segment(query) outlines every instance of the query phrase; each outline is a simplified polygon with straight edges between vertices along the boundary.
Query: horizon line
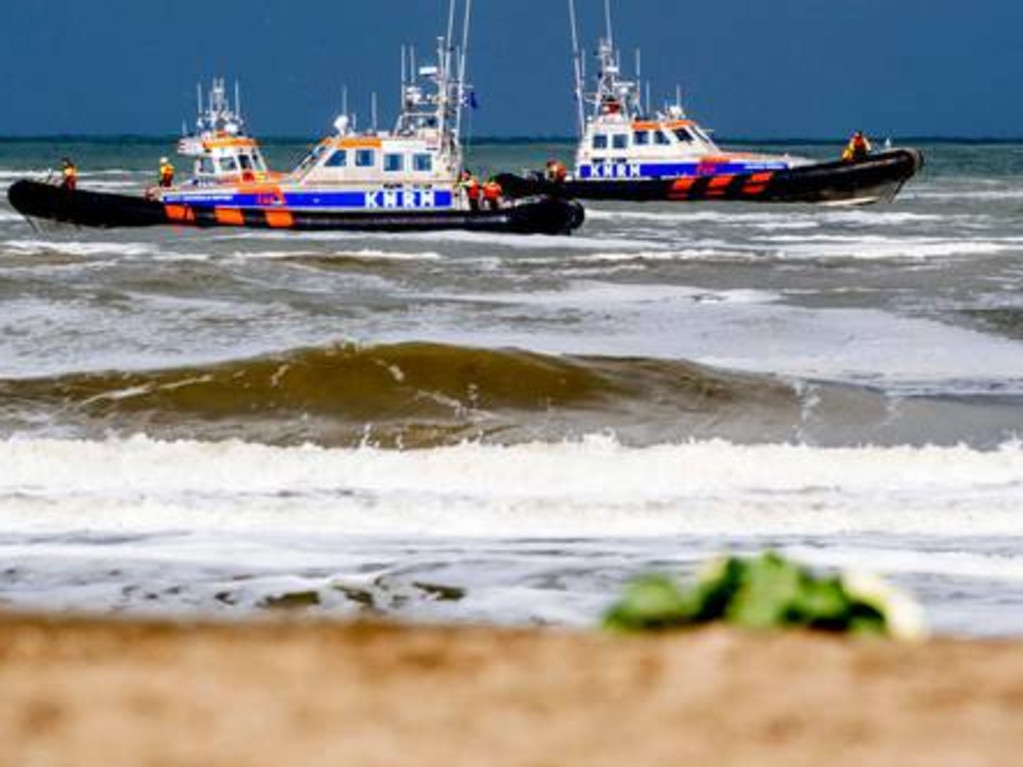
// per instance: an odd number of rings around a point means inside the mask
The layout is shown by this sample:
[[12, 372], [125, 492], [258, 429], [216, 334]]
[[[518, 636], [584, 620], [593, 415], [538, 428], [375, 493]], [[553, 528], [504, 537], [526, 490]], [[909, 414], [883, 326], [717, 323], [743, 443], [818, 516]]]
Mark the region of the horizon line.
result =
[[[7, 135], [0, 134], [0, 142], [17, 143], [69, 141], [106, 143], [123, 142], [176, 142], [182, 138], [181, 134], [115, 133], [45, 133], [41, 134]], [[1010, 144], [1023, 143], [1023, 136], [975, 136], [959, 135], [922, 134], [890, 137], [901, 142], [948, 144]], [[508, 145], [534, 143], [572, 144], [578, 142], [578, 137], [553, 134], [536, 134], [538, 135], [482, 136], [463, 141], [469, 145]], [[747, 144], [755, 143], [772, 144], [822, 144], [845, 143], [846, 137], [769, 136], [745, 136], [729, 137], [715, 137], [715, 142]], [[258, 139], [262, 143], [316, 143], [321, 139], [291, 134], [269, 134]], [[876, 134], [875, 140], [882, 137]]]

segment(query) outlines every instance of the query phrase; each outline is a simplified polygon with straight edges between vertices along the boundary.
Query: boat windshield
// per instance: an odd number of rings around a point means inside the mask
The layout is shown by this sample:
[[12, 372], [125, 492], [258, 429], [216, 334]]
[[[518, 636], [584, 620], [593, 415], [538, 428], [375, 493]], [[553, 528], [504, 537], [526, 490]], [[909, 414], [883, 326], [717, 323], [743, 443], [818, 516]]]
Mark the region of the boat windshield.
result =
[[322, 143], [314, 147], [300, 163], [297, 167], [295, 172], [300, 174], [306, 172], [316, 165], [328, 148], [328, 144]]
[[702, 129], [697, 126], [693, 126], [693, 130], [704, 142], [708, 143], [712, 143], [710, 137]]

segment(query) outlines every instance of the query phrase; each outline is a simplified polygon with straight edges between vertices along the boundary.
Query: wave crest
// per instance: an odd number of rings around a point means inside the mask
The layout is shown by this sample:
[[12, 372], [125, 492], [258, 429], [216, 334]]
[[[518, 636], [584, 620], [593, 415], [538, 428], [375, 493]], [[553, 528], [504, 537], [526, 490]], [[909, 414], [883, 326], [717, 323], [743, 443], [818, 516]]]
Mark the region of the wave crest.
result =
[[717, 424], [729, 408], [797, 406], [792, 389], [767, 378], [727, 374], [683, 362], [662, 360], [551, 356], [512, 349], [491, 350], [424, 343], [367, 346], [348, 345], [295, 351], [253, 359], [161, 371], [87, 373], [40, 379], [0, 382], [4, 420], [26, 421], [30, 415], [60, 413], [61, 426], [71, 425], [92, 436], [103, 430], [142, 432], [168, 437], [241, 438], [277, 444], [311, 441], [330, 445], [373, 444], [422, 447], [475, 439], [517, 442], [537, 438], [562, 438], [606, 428], [642, 441], [692, 435], [701, 423]]

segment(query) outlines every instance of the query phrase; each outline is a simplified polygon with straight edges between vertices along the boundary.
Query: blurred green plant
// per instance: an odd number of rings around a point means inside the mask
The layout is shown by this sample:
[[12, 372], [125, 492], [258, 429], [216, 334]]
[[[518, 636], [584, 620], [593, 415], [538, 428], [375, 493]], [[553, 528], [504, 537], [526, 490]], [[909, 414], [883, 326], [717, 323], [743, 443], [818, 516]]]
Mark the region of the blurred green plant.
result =
[[718, 621], [752, 630], [798, 628], [863, 635], [888, 636], [911, 641], [924, 638], [926, 634], [922, 613], [916, 603], [872, 576], [858, 573], [821, 575], [774, 552], [752, 558], [726, 557], [714, 561], [700, 571], [694, 583], [687, 585], [674, 578], [663, 575], [644, 576], [631, 583], [622, 598], [605, 614], [604, 627], [619, 632], [657, 631], [686, 628]]

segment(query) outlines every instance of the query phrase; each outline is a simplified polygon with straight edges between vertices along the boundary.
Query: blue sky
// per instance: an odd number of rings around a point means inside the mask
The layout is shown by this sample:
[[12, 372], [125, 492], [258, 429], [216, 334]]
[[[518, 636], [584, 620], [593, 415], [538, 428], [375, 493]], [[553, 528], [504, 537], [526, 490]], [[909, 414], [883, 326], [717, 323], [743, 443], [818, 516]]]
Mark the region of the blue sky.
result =
[[[865, 0], [843, 3], [832, 0], [615, 0], [616, 35], [629, 61], [636, 46], [642, 47], [645, 73], [653, 80], [653, 93], [667, 96], [681, 83], [689, 113], [722, 135], [736, 137], [842, 137], [858, 126], [876, 135], [1023, 136], [1023, 4], [1012, 0]], [[5, 0], [0, 33], [0, 135], [174, 133], [193, 116], [195, 81], [218, 75], [240, 79], [251, 128], [263, 135], [311, 136], [328, 130], [347, 84], [352, 102], [367, 119], [371, 92], [378, 91], [382, 114], [390, 121], [397, 98], [400, 45], [411, 42], [426, 51], [444, 25], [446, 0], [378, 0], [368, 3], [339, 0], [176, 0]], [[470, 69], [482, 106], [473, 119], [473, 133], [488, 136], [569, 135], [573, 130], [567, 10], [564, 0], [476, 0]], [[577, 0], [589, 49], [602, 27], [602, 0]]]

